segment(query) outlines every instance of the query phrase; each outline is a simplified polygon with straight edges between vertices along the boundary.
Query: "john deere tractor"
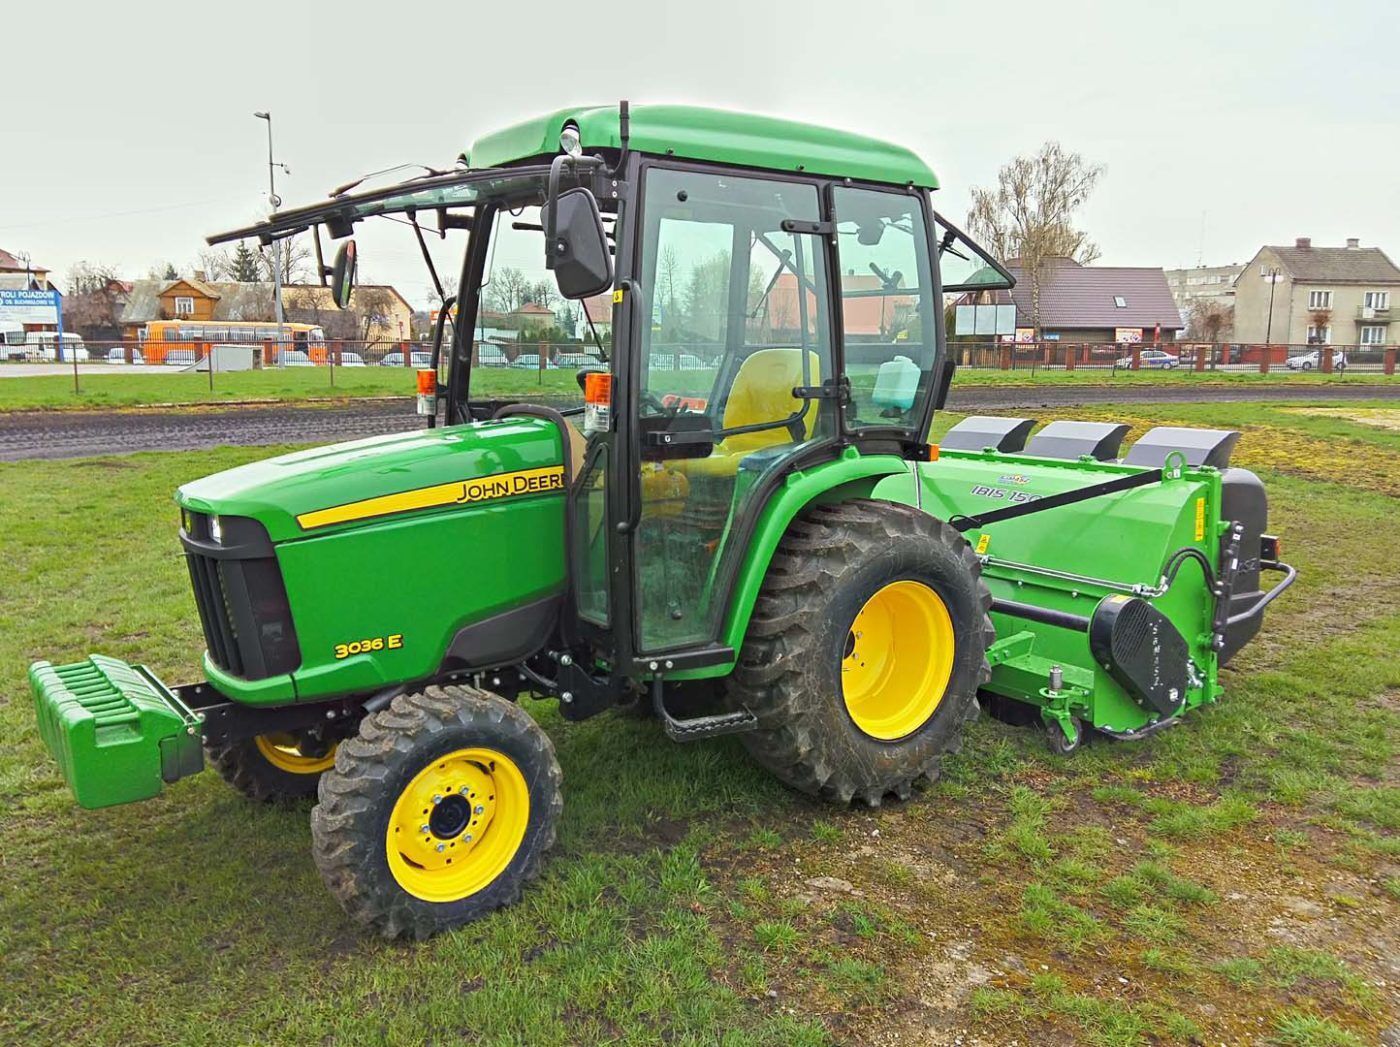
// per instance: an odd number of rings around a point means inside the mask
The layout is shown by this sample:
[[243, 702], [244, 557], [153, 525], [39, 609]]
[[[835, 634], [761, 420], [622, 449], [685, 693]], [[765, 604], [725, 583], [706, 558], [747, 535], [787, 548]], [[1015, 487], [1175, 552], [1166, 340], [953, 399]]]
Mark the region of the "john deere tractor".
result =
[[[83, 807], [140, 801], [208, 763], [255, 801], [310, 797], [314, 857], [327, 885], [355, 920], [387, 936], [428, 936], [513, 902], [540, 869], [562, 811], [561, 772], [549, 738], [513, 700], [524, 693], [553, 699], [569, 721], [617, 709], [646, 710], [677, 743], [737, 733], [754, 758], [793, 788], [840, 803], [878, 804], [936, 776], [984, 698], [999, 715], [1041, 725], [1054, 750], [1069, 753], [1090, 733], [1126, 741], [1162, 730], [1221, 695], [1218, 668], [1260, 628], [1264, 609], [1295, 576], [1279, 559], [1259, 479], [1228, 464], [1237, 432], [1158, 428], [1122, 449], [1127, 426], [973, 416], [932, 447], [927, 434], [953, 378], [944, 304], [991, 300], [1013, 284], [1005, 269], [932, 207], [935, 173], [908, 150], [866, 137], [759, 116], [627, 104], [561, 110], [478, 139], [453, 167], [373, 189], [360, 182], [209, 242], [310, 236], [336, 302], [353, 304], [359, 223], [385, 217], [410, 226], [442, 295], [429, 370], [419, 373], [420, 428], [271, 458], [191, 482], [177, 491], [179, 531], [206, 644], [200, 682], [170, 687], [145, 668], [102, 656], [29, 670], [43, 737]], [[473, 394], [495, 373], [552, 391], [545, 403]], [[442, 287], [428, 239], [463, 241], [455, 294]], [[522, 318], [543, 316], [565, 347], [526, 349]], [[485, 370], [519, 351], [526, 375]], [[332, 265], [321, 263], [323, 238], [342, 241]]]

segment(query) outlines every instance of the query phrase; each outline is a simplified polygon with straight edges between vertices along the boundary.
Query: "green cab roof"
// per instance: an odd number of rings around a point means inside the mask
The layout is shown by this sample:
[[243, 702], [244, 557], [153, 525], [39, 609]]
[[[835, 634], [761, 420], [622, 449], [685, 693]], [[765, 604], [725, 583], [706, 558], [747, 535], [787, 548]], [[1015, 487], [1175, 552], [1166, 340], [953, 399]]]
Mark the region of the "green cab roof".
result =
[[[798, 171], [853, 179], [937, 189], [939, 183], [932, 169], [907, 148], [862, 135], [771, 117], [701, 107], [672, 105], [638, 105], [630, 108], [630, 149], [642, 152], [780, 171]], [[559, 135], [567, 122], [577, 125], [583, 149], [620, 149], [619, 108], [615, 105], [564, 109], [522, 122], [476, 139], [463, 158], [471, 167], [481, 169], [559, 154]]]

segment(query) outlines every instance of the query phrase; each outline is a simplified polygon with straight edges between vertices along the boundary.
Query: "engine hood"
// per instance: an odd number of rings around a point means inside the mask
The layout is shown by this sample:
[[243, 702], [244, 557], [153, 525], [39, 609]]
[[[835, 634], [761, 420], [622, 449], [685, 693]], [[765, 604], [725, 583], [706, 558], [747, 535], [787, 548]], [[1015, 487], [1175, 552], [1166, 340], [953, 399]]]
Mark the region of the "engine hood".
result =
[[207, 476], [179, 487], [175, 501], [189, 511], [258, 519], [275, 543], [334, 532], [390, 517], [452, 510], [452, 506], [562, 489], [564, 460], [560, 433], [550, 422], [529, 418], [509, 419], [372, 437], [282, 455]]

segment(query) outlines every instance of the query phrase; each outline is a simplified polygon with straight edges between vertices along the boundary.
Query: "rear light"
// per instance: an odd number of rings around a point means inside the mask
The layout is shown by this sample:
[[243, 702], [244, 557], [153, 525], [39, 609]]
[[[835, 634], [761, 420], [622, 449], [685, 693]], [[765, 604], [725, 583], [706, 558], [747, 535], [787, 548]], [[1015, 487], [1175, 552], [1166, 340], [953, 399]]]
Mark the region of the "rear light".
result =
[[582, 431], [586, 436], [610, 430], [612, 378], [611, 372], [588, 372], [584, 377], [584, 395], [585, 405]]
[[437, 412], [437, 374], [433, 369], [416, 371], [417, 403], [417, 411], [418, 415], [434, 416]]
[[1260, 558], [1264, 561], [1279, 562], [1281, 551], [1281, 542], [1277, 536], [1267, 535], [1261, 535]]

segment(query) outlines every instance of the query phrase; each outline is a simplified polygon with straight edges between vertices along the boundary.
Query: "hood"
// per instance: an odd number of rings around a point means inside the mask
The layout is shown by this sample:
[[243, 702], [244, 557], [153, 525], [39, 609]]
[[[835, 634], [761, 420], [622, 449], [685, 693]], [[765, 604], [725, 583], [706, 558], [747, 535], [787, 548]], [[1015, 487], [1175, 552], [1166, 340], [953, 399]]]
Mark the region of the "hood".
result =
[[[211, 475], [179, 487], [175, 501], [188, 511], [257, 518], [275, 543], [347, 529], [397, 514], [442, 511], [456, 503], [539, 489], [538, 469], [546, 471], [550, 480], [563, 461], [560, 433], [551, 422], [528, 417], [378, 436], [286, 454]], [[493, 477], [515, 480], [516, 489], [505, 483], [467, 491], [468, 482]], [[454, 499], [453, 484], [462, 490]]]

